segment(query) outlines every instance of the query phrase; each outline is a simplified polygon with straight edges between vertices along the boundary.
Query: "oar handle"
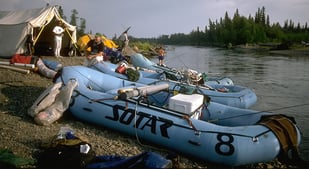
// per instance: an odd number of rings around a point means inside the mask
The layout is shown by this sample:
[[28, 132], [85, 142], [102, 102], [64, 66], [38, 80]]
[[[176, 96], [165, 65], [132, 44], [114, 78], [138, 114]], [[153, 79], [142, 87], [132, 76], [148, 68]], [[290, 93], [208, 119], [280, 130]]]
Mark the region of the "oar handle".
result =
[[123, 92], [118, 95], [118, 99], [121, 100], [126, 100], [133, 97], [139, 96], [140, 94], [139, 90], [131, 90], [133, 91], [129, 91]]
[[150, 94], [164, 90], [169, 88], [169, 84], [168, 83], [164, 83], [162, 84], [154, 85], [141, 87], [137, 88], [122, 89], [118, 90], [118, 99], [123, 100], [125, 100], [129, 98], [140, 96], [146, 96], [144, 95]]

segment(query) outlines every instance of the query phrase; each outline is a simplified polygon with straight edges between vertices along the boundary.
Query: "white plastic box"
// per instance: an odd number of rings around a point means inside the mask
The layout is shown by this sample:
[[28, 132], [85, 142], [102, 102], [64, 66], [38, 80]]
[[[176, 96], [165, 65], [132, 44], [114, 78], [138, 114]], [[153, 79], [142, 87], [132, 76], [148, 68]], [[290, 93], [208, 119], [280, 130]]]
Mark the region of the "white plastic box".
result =
[[188, 95], [184, 94], [177, 94], [169, 99], [169, 109], [177, 111], [188, 114], [190, 117], [203, 103], [203, 95], [197, 94]]

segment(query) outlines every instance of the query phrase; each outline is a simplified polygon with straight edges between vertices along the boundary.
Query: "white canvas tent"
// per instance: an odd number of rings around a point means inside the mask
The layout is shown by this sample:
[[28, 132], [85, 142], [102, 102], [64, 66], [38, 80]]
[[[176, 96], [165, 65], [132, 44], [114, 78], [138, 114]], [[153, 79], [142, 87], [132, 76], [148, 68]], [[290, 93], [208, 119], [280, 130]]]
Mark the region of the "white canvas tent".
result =
[[62, 19], [56, 7], [54, 6], [49, 6], [44, 8], [26, 10], [10, 11], [0, 11], [0, 58], [11, 58], [15, 54], [23, 54], [27, 52], [27, 43], [29, 39], [33, 42], [34, 48], [35, 49], [34, 54], [40, 55], [44, 55], [53, 54], [47, 52], [51, 52], [54, 45], [54, 38], [52, 30], [59, 20], [62, 22], [67, 29], [66, 30], [63, 37], [62, 48], [61, 54], [66, 55], [70, 47], [71, 49], [76, 42], [76, 27], [71, 25]]

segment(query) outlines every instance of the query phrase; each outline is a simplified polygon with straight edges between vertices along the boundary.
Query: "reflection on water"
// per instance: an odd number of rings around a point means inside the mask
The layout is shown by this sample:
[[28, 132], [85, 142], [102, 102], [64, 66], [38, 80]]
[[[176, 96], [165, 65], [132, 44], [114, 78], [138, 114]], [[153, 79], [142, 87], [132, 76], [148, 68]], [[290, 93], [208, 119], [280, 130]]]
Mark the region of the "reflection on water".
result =
[[[235, 84], [245, 86], [250, 88], [256, 93], [258, 100], [256, 104], [250, 109], [280, 113], [294, 117], [303, 134], [303, 138], [300, 150], [303, 157], [307, 160], [309, 160], [309, 132], [309, 125], [305, 125], [309, 120], [309, 102], [308, 98], [309, 94], [309, 56], [294, 56], [272, 55], [267, 53], [237, 52], [229, 50], [222, 50], [214, 48], [199, 48], [186, 46], [184, 47], [172, 47], [171, 50], [167, 50], [167, 55], [165, 60], [165, 64], [171, 67], [184, 68], [190, 68], [202, 72], [208, 72], [209, 76], [231, 77]], [[158, 62], [155, 58], [153, 61]]]

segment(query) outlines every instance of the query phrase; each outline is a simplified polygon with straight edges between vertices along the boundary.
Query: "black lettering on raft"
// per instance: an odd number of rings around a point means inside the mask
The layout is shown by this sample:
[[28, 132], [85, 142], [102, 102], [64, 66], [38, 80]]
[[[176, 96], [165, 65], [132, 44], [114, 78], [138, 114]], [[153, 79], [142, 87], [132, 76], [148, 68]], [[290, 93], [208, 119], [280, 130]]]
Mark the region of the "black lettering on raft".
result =
[[[130, 125], [130, 124], [135, 122], [136, 123], [132, 125], [132, 127], [143, 130], [149, 127], [152, 134], [157, 134], [157, 130], [158, 120], [162, 123], [159, 127], [160, 132], [161, 136], [168, 138], [169, 138], [168, 132], [168, 128], [172, 126], [173, 124], [174, 123], [170, 120], [164, 118], [151, 115], [144, 112], [138, 112], [136, 113], [137, 117], [136, 116], [136, 121], [134, 120], [135, 114], [135, 110], [131, 109], [127, 109], [126, 110], [124, 106], [117, 105], [113, 106], [113, 111], [112, 116], [105, 116], [105, 118], [113, 121], [117, 121], [122, 124], [126, 125]], [[142, 122], [145, 118], [147, 122], [142, 123]]]

